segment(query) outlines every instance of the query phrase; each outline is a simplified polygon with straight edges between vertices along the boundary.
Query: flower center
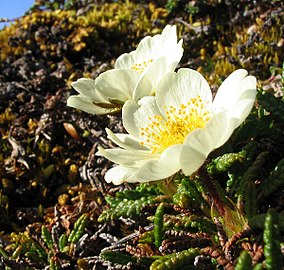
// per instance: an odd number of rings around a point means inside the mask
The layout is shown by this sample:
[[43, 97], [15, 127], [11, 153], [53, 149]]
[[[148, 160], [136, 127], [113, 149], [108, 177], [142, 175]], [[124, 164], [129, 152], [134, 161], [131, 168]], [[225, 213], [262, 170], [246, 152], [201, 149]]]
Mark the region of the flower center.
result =
[[181, 104], [179, 110], [171, 105], [166, 111], [166, 119], [160, 115], [157, 115], [153, 117], [149, 117], [150, 123], [146, 127], [140, 128], [140, 138], [143, 140], [139, 143], [148, 147], [152, 150], [152, 154], [158, 154], [162, 153], [165, 149], [175, 144], [182, 144], [186, 136], [190, 133], [196, 129], [204, 127], [207, 121], [211, 118], [211, 114], [208, 110], [208, 108], [199, 95], [195, 98], [193, 98], [186, 104]]
[[143, 63], [138, 63], [134, 64], [131, 68], [132, 69], [140, 73], [140, 74], [143, 73], [143, 72], [147, 67], [149, 64], [153, 62], [153, 59], [150, 59], [146, 61], [141, 62]]

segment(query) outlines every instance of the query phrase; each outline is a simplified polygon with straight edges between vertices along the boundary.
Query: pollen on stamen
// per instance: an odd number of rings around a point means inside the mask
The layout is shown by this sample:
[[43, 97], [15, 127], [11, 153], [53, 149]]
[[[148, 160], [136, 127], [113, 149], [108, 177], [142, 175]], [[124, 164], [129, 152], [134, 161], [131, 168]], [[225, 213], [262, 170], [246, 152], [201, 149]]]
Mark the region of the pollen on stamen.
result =
[[190, 100], [184, 104], [181, 104], [179, 108], [177, 108], [171, 105], [168, 108], [164, 107], [166, 117], [164, 118], [160, 115], [156, 115], [153, 117], [147, 117], [151, 122], [145, 127], [141, 129], [140, 136], [142, 141], [142, 145], [146, 146], [150, 149], [153, 154], [161, 153], [167, 148], [175, 144], [182, 144], [186, 136], [194, 130], [198, 128], [202, 128], [205, 126], [206, 122], [210, 120], [211, 116], [211, 112], [207, 110], [207, 103], [202, 102], [202, 97], [198, 96], [190, 99]]
[[141, 63], [136, 63], [131, 66], [131, 70], [132, 69], [140, 73], [143, 73], [144, 71], [148, 66], [148, 65], [154, 61], [154, 59], [150, 59], [146, 61], [144, 61]]

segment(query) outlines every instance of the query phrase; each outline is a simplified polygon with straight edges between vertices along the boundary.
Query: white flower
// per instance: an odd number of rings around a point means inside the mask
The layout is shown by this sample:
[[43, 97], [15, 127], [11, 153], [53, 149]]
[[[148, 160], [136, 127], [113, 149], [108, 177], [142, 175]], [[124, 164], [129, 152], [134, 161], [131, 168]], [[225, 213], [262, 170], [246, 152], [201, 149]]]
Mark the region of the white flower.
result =
[[252, 76], [247, 76], [247, 71], [242, 69], [233, 72], [223, 83], [220, 87], [213, 102], [211, 92], [208, 84], [201, 74], [191, 69], [180, 69], [177, 73], [172, 72], [165, 76], [158, 86], [155, 97], [144, 97], [137, 103], [129, 99], [125, 104], [122, 111], [123, 123], [125, 128], [129, 134], [115, 134], [107, 129], [108, 137], [121, 148], [109, 149], [99, 148], [98, 155], [102, 155], [118, 165], [107, 172], [105, 176], [106, 181], [118, 184], [125, 182], [145, 182], [164, 179], [181, 170], [188, 176], [200, 168], [211, 151], [223, 145], [229, 138], [235, 129], [243, 122], [250, 112], [254, 104], [256, 93], [256, 78]]
[[143, 97], [153, 95], [159, 82], [164, 75], [169, 72], [174, 70], [178, 64], [183, 54], [182, 39], [177, 44], [176, 26], [167, 25], [161, 34], [156, 35], [152, 37], [147, 36], [141, 40], [136, 50], [122, 55], [116, 60], [114, 69], [104, 72], [95, 80], [82, 78], [71, 84], [80, 95], [69, 97], [67, 101], [68, 106], [74, 107], [89, 113], [98, 114], [103, 114], [119, 110], [126, 101], [130, 99], [138, 100]]

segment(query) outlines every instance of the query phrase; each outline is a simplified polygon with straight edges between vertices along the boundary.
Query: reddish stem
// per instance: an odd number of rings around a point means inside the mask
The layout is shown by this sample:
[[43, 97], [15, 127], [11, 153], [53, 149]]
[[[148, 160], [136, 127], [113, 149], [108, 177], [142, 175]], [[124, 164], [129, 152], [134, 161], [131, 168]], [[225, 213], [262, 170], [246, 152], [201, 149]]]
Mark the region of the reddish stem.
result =
[[221, 216], [223, 216], [225, 215], [225, 211], [223, 206], [224, 202], [223, 201], [220, 197], [217, 191], [213, 182], [213, 180], [206, 170], [204, 165], [198, 170], [198, 174], [200, 177], [201, 183], [202, 185], [206, 190], [209, 194], [214, 206]]

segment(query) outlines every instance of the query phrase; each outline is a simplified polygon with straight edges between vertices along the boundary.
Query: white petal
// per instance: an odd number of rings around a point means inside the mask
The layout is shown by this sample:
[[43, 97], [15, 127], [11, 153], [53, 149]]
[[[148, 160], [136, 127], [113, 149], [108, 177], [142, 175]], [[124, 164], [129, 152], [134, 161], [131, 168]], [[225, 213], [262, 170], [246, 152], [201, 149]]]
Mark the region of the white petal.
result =
[[[247, 72], [244, 70], [237, 70], [229, 76], [230, 80], [225, 80], [226, 84], [221, 88], [221, 92], [216, 94], [219, 96], [213, 101], [214, 111], [215, 113], [224, 110], [226, 110], [228, 121], [226, 128], [220, 138], [219, 144], [221, 145], [226, 142], [236, 128], [246, 119], [250, 112], [253, 107], [255, 101], [256, 95], [256, 78], [253, 76], [246, 76]], [[234, 86], [232, 88], [228, 88], [226, 93], [225, 87], [228, 82]], [[227, 94], [231, 92], [231, 89], [233, 89], [232, 97], [228, 97]]]
[[153, 95], [155, 86], [154, 85], [154, 81], [151, 81], [147, 76], [141, 75], [134, 89], [133, 90], [133, 96], [132, 96], [135, 101], [138, 102], [142, 97], [149, 96]]
[[165, 150], [162, 154], [159, 159], [154, 159], [147, 162], [142, 165], [142, 166], [137, 172], [135, 176], [139, 182], [143, 182], [150, 181], [160, 180], [171, 176], [181, 169], [180, 158], [180, 154], [183, 147], [183, 145], [179, 144], [170, 147]]
[[170, 105], [178, 109], [180, 108], [181, 104], [186, 104], [192, 98], [196, 98], [199, 94], [204, 103], [204, 105], [208, 106], [208, 110], [211, 111], [212, 96], [210, 88], [207, 82], [201, 74], [191, 69], [185, 68], [181, 68], [177, 73], [173, 72], [169, 73], [162, 79], [157, 88], [156, 97], [158, 106], [162, 112], [166, 106], [167, 109]]
[[[248, 76], [241, 80], [240, 85], [240, 93], [237, 100], [236, 100], [235, 104], [243, 100], [250, 100], [253, 102], [255, 101], [256, 97], [257, 88], [256, 86], [257, 82], [255, 77], [253, 76]], [[228, 108], [231, 109], [232, 107]]]
[[149, 158], [156, 158], [148, 152], [143, 152], [143, 153], [135, 151], [130, 151], [118, 148], [112, 149], [104, 149], [100, 147], [99, 146], [97, 154], [95, 155], [101, 155], [105, 157], [111, 161], [117, 164], [129, 167], [137, 168], [141, 166], [144, 162], [149, 160]]
[[181, 164], [182, 170], [185, 175], [189, 175], [189, 176], [198, 170], [203, 164], [206, 159], [208, 154], [206, 154], [193, 147], [186, 145], [186, 147], [185, 145], [181, 154]]
[[156, 42], [156, 50], [153, 59], [158, 58], [162, 56], [166, 56], [171, 59], [177, 62], [179, 62], [182, 56], [183, 52], [182, 44], [182, 40], [180, 40], [177, 44], [177, 41], [176, 26], [173, 26], [167, 25], [162, 32], [159, 38]]
[[231, 109], [238, 100], [242, 94], [244, 92], [251, 89], [256, 89], [256, 81], [255, 77], [251, 76], [246, 77], [247, 75], [247, 71], [243, 69], [239, 69], [230, 74], [220, 86], [216, 95], [213, 102], [213, 109], [215, 113], [221, 112], [222, 111]]
[[132, 94], [137, 83], [139, 79], [140, 75], [139, 73], [133, 70], [129, 69], [113, 69], [102, 73], [95, 81], [95, 86], [98, 92], [108, 100], [117, 100], [125, 102], [128, 99], [132, 99]]
[[232, 135], [234, 131], [240, 124], [239, 120], [238, 118], [234, 118], [230, 117], [227, 115], [227, 121], [226, 128], [225, 126], [221, 135], [220, 133], [220, 137], [218, 143], [217, 143], [215, 148], [218, 148], [227, 142], [228, 140]]
[[182, 44], [182, 40], [177, 44], [176, 26], [167, 25], [161, 34], [158, 34], [152, 37], [148, 36], [144, 37], [140, 42], [136, 50], [129, 53], [122, 54], [116, 61], [115, 66], [116, 69], [127, 68], [131, 68], [133, 65], [141, 63], [141, 64], [145, 61], [154, 60], [162, 56], [166, 56], [176, 62], [179, 62], [181, 58], [183, 53]]
[[141, 127], [146, 127], [149, 123], [153, 122], [147, 117], [153, 117], [156, 115], [160, 115], [160, 112], [156, 104], [156, 100], [155, 97], [149, 96], [151, 97], [145, 97], [141, 99], [138, 103], [138, 104], [133, 100], [128, 100], [124, 105], [122, 109], [122, 113], [123, 125], [128, 133], [132, 135], [134, 137], [139, 138], [140, 130]]
[[74, 89], [82, 95], [88, 97], [97, 103], [107, 102], [106, 101], [96, 90], [95, 87], [95, 80], [85, 78], [81, 78], [71, 84]]
[[89, 98], [82, 95], [78, 95], [74, 96], [75, 95], [71, 96], [67, 99], [67, 106], [73, 107], [88, 113], [93, 114], [97, 114], [97, 115], [109, 113], [116, 110], [112, 110], [99, 107], [93, 104], [93, 101]]
[[163, 31], [161, 35], [161, 38], [157, 54], [158, 53], [157, 57], [166, 56], [173, 61], [179, 62], [182, 57], [184, 51], [182, 47], [183, 40], [180, 40], [177, 44], [176, 26], [169, 27], [167, 26]]
[[152, 50], [155, 50], [154, 45], [155, 47], [155, 41], [157, 37], [155, 35], [154, 37], [146, 36], [140, 42], [136, 50], [133, 51], [129, 53], [125, 53], [118, 57], [115, 63], [115, 69], [131, 68], [133, 65], [141, 63], [141, 64], [145, 61], [151, 60], [152, 56], [151, 54]]
[[146, 96], [153, 95], [156, 89], [158, 84], [161, 80], [168, 72], [173, 71], [176, 67], [178, 63], [179, 62], [174, 62], [170, 61], [167, 57], [164, 56], [159, 58], [149, 65], [141, 75], [141, 76], [134, 91], [134, 99], [138, 101], [141, 97]]
[[115, 185], [119, 185], [125, 182], [134, 182], [132, 178], [133, 178], [133, 174], [135, 174], [136, 169], [126, 167], [122, 166], [118, 165], [120, 166], [116, 166], [106, 172], [105, 177], [105, 179], [107, 183], [111, 183], [111, 182]]
[[174, 50], [174, 52], [172, 56], [171, 57], [172, 59], [178, 61], [178, 63], [181, 59], [183, 55], [184, 50], [182, 46], [183, 44], [183, 40], [180, 40]]
[[108, 133], [108, 138], [120, 147], [130, 151], [148, 151], [148, 149], [144, 146], [139, 143], [134, 137], [128, 134], [116, 133], [115, 135], [111, 130], [107, 129], [106, 128], [107, 135]]
[[220, 138], [219, 142], [219, 146], [223, 145], [229, 138], [237, 127], [246, 119], [250, 112], [254, 104], [254, 99], [246, 99], [239, 101], [235, 107], [234, 106], [234, 110], [229, 110], [231, 111], [227, 113], [228, 121], [226, 128], [224, 128], [222, 135]]
[[254, 105], [256, 96], [256, 91], [252, 91], [246, 91], [245, 95], [241, 95], [244, 97], [240, 99], [239, 99], [237, 103], [232, 106], [232, 107], [228, 112], [229, 117], [233, 118], [237, 118], [239, 121], [238, 120], [238, 125], [240, 125], [247, 117], [251, 111]]
[[226, 128], [228, 120], [226, 113], [221, 113], [216, 115], [210, 119], [204, 128], [201, 128], [194, 131], [187, 136], [184, 142], [184, 147], [181, 152], [181, 167], [186, 175], [190, 175], [196, 171], [204, 162], [207, 157], [211, 151], [221, 146], [220, 143], [220, 138]]

